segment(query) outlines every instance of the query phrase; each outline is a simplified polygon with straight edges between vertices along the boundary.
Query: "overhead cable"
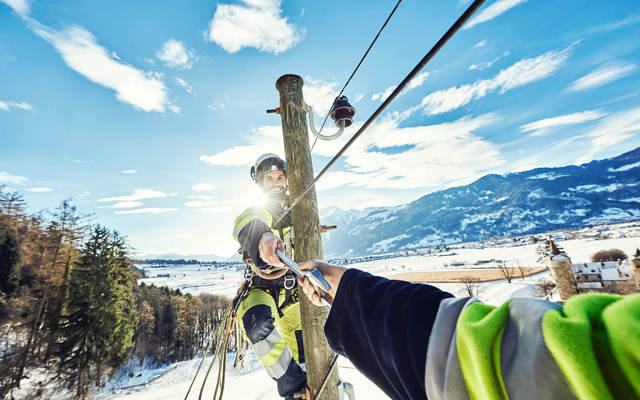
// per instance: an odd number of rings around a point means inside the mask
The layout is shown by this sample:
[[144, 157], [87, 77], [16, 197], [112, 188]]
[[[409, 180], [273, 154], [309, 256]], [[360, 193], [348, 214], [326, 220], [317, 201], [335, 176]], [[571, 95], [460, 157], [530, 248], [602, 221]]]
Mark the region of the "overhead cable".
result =
[[377, 118], [384, 110], [400, 93], [405, 87], [439, 51], [448, 41], [482, 5], [487, 0], [475, 0], [420, 61], [402, 81], [349, 140], [328, 163], [305, 189], [302, 193], [298, 195], [277, 222], [290, 212], [318, 181], [331, 167]]
[[[373, 46], [391, 18], [402, 1], [403, 0], [399, 0], [395, 6], [390, 13], [384, 23], [381, 27], [371, 43], [363, 55], [355, 68], [349, 77], [339, 93], [335, 98], [339, 98], [342, 94], [367, 56], [369, 52]], [[331, 111], [331, 106], [329, 110], [326, 114], [318, 134], [322, 134], [322, 130], [325, 125], [329, 115]], [[317, 142], [318, 138], [316, 137], [311, 148], [312, 151]], [[310, 117], [313, 118], [313, 116]]]

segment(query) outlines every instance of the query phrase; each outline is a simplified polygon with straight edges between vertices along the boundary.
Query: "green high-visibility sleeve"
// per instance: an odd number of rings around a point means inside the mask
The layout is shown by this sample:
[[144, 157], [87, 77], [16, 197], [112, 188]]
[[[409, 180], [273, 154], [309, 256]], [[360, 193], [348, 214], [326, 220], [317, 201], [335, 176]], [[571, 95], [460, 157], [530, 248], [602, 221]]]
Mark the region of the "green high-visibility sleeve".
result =
[[550, 310], [545, 314], [542, 325], [545, 343], [568, 381], [573, 391], [579, 399], [587, 400], [624, 399], [640, 399], [640, 294], [625, 296], [601, 293], [589, 293], [570, 298], [562, 310]]

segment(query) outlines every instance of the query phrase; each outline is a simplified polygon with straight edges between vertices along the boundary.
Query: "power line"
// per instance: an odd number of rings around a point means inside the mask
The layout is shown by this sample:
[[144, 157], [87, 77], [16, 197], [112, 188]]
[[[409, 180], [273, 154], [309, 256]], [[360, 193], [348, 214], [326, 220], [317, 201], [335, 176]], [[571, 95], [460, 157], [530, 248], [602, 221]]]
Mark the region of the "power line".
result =
[[[342, 88], [340, 92], [336, 97], [337, 98], [341, 96], [348, 85], [361, 65], [371, 49], [384, 29], [391, 18], [402, 1], [403, 0], [399, 0], [381, 27], [373, 40], [363, 55], [355, 68], [351, 74]], [[331, 106], [324, 119], [319, 132], [320, 134], [325, 125], [329, 115], [331, 111]], [[312, 151], [318, 139], [317, 136], [311, 148], [311, 152]], [[313, 114], [311, 117], [313, 118]]]
[[398, 95], [404, 88], [439, 51], [448, 41], [464, 24], [486, 0], [475, 0], [420, 61], [375, 111], [352, 137], [329, 162], [298, 197], [292, 203], [278, 220], [277, 222], [290, 212], [309, 191], [315, 184], [360, 136]]

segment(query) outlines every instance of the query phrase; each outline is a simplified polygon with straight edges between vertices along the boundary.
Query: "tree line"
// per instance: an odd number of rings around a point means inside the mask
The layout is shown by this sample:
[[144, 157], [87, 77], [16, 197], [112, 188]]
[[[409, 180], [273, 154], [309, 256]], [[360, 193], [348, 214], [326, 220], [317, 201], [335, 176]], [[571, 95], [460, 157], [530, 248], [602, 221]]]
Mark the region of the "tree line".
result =
[[0, 398], [11, 399], [22, 383], [38, 368], [43, 368], [48, 372], [45, 384], [65, 388], [75, 398], [87, 398], [93, 388], [101, 386], [116, 371], [131, 359], [148, 360], [158, 364], [190, 359], [202, 352], [213, 333], [221, 323], [223, 311], [230, 301], [225, 297], [212, 295], [191, 296], [168, 288], [136, 283], [141, 274], [133, 265], [126, 236], [95, 223], [92, 216], [80, 214], [70, 200], [65, 200], [52, 212], [29, 213], [24, 199], [19, 193], [7, 191], [0, 185], [0, 331]]

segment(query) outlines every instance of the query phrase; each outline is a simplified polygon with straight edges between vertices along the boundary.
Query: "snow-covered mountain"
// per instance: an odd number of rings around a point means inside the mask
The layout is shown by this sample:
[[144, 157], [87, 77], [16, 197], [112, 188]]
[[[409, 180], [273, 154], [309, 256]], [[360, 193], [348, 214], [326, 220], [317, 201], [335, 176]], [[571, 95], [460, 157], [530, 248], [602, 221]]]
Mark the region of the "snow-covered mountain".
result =
[[479, 240], [493, 237], [512, 236], [594, 224], [640, 219], [640, 147], [622, 155], [581, 165], [555, 168], [539, 168], [528, 171], [503, 175], [489, 174], [468, 185], [430, 193], [412, 202], [399, 206], [344, 211], [334, 206], [321, 210], [322, 224], [338, 225], [338, 230], [323, 234], [325, 258], [366, 254]]

